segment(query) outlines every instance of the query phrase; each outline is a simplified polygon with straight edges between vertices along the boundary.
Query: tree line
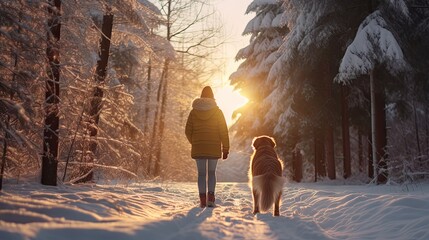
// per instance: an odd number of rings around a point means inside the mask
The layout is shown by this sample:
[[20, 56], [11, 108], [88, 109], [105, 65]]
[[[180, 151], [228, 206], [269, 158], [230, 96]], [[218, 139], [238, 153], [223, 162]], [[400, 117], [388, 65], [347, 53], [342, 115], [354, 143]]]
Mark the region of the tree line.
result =
[[429, 172], [428, 91], [429, 76], [426, 70], [429, 63], [428, 53], [429, 37], [429, 10], [426, 1], [380, 0], [350, 1], [324, 0], [320, 1], [286, 0], [282, 1], [253, 1], [246, 10], [256, 15], [247, 25], [244, 34], [251, 34], [250, 44], [239, 51], [236, 58], [244, 60], [237, 70], [230, 76], [231, 82], [249, 98], [249, 103], [240, 110], [241, 116], [234, 127], [244, 143], [250, 137], [265, 134], [276, 136], [280, 156], [285, 162], [291, 178], [296, 181], [326, 178], [335, 179], [339, 176], [345, 179], [353, 177], [377, 183], [408, 182], [426, 178]]
[[[118, 1], [95, 0], [91, 1], [46, 0], [42, 1], [0, 1], [0, 39], [1, 43], [0, 70], [0, 117], [2, 154], [1, 161], [1, 180], [5, 176], [13, 178], [39, 176], [42, 184], [57, 185], [58, 181], [71, 183], [90, 182], [97, 179], [120, 179], [151, 178], [174, 173], [161, 171], [165, 155], [183, 147], [165, 140], [172, 132], [177, 138], [178, 118], [188, 111], [187, 102], [191, 102], [200, 86], [211, 74], [212, 69], [205, 66], [212, 51], [212, 45], [218, 43], [214, 37], [219, 27], [206, 24], [214, 10], [203, 1], [192, 0], [186, 1], [160, 0], [155, 2], [134, 0]], [[183, 90], [170, 97], [169, 91], [175, 91], [179, 86]], [[188, 14], [197, 10], [200, 14]]]

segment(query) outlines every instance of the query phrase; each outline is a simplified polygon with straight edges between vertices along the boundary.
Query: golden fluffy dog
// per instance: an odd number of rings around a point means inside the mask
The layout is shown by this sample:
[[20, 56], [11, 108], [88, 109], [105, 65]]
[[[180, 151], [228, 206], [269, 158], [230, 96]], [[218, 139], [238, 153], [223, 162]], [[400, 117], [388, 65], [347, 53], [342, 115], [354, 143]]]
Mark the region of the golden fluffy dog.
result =
[[251, 157], [249, 173], [249, 182], [253, 195], [253, 214], [268, 211], [274, 203], [274, 216], [279, 216], [279, 208], [283, 185], [285, 181], [285, 177], [282, 177], [283, 164], [278, 158], [277, 154], [274, 149], [276, 145], [274, 139], [268, 136], [261, 136], [254, 138], [252, 144], [254, 151]]

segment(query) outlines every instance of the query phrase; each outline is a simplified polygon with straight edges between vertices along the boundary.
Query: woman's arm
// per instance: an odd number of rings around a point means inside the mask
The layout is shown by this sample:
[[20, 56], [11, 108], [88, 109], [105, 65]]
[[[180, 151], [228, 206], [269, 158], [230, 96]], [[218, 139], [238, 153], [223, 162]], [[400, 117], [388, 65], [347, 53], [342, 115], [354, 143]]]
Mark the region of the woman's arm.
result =
[[229, 139], [229, 135], [227, 126], [223, 112], [220, 110], [219, 109], [220, 114], [219, 115], [219, 132], [222, 145], [222, 152], [225, 153], [229, 153], [230, 146]]
[[186, 123], [185, 132], [187, 138], [190, 144], [192, 144], [192, 137], [193, 127], [192, 114], [192, 110], [189, 115]]

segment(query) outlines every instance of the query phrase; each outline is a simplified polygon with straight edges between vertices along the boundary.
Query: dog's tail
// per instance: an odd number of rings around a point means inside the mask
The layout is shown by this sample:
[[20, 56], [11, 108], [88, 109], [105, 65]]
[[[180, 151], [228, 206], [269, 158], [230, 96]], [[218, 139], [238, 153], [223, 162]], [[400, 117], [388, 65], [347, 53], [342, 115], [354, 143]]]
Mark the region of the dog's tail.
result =
[[265, 212], [269, 210], [271, 206], [273, 206], [275, 200], [278, 195], [281, 191], [286, 180], [284, 177], [278, 176], [271, 173], [267, 173], [262, 175], [254, 176], [252, 180], [253, 189], [257, 191], [260, 199], [259, 204], [259, 208], [261, 212]]

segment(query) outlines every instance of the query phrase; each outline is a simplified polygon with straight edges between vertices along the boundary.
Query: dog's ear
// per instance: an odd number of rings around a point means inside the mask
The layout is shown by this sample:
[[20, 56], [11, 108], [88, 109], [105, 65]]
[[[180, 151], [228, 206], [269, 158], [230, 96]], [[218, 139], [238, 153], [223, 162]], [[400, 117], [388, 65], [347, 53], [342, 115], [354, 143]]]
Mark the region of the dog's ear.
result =
[[274, 139], [275, 138], [270, 137], [266, 137], [269, 139], [270, 143], [274, 149], [276, 147], [276, 143]]
[[252, 142], [253, 149], [256, 150], [259, 146], [261, 142], [261, 141], [260, 137], [255, 137]]

